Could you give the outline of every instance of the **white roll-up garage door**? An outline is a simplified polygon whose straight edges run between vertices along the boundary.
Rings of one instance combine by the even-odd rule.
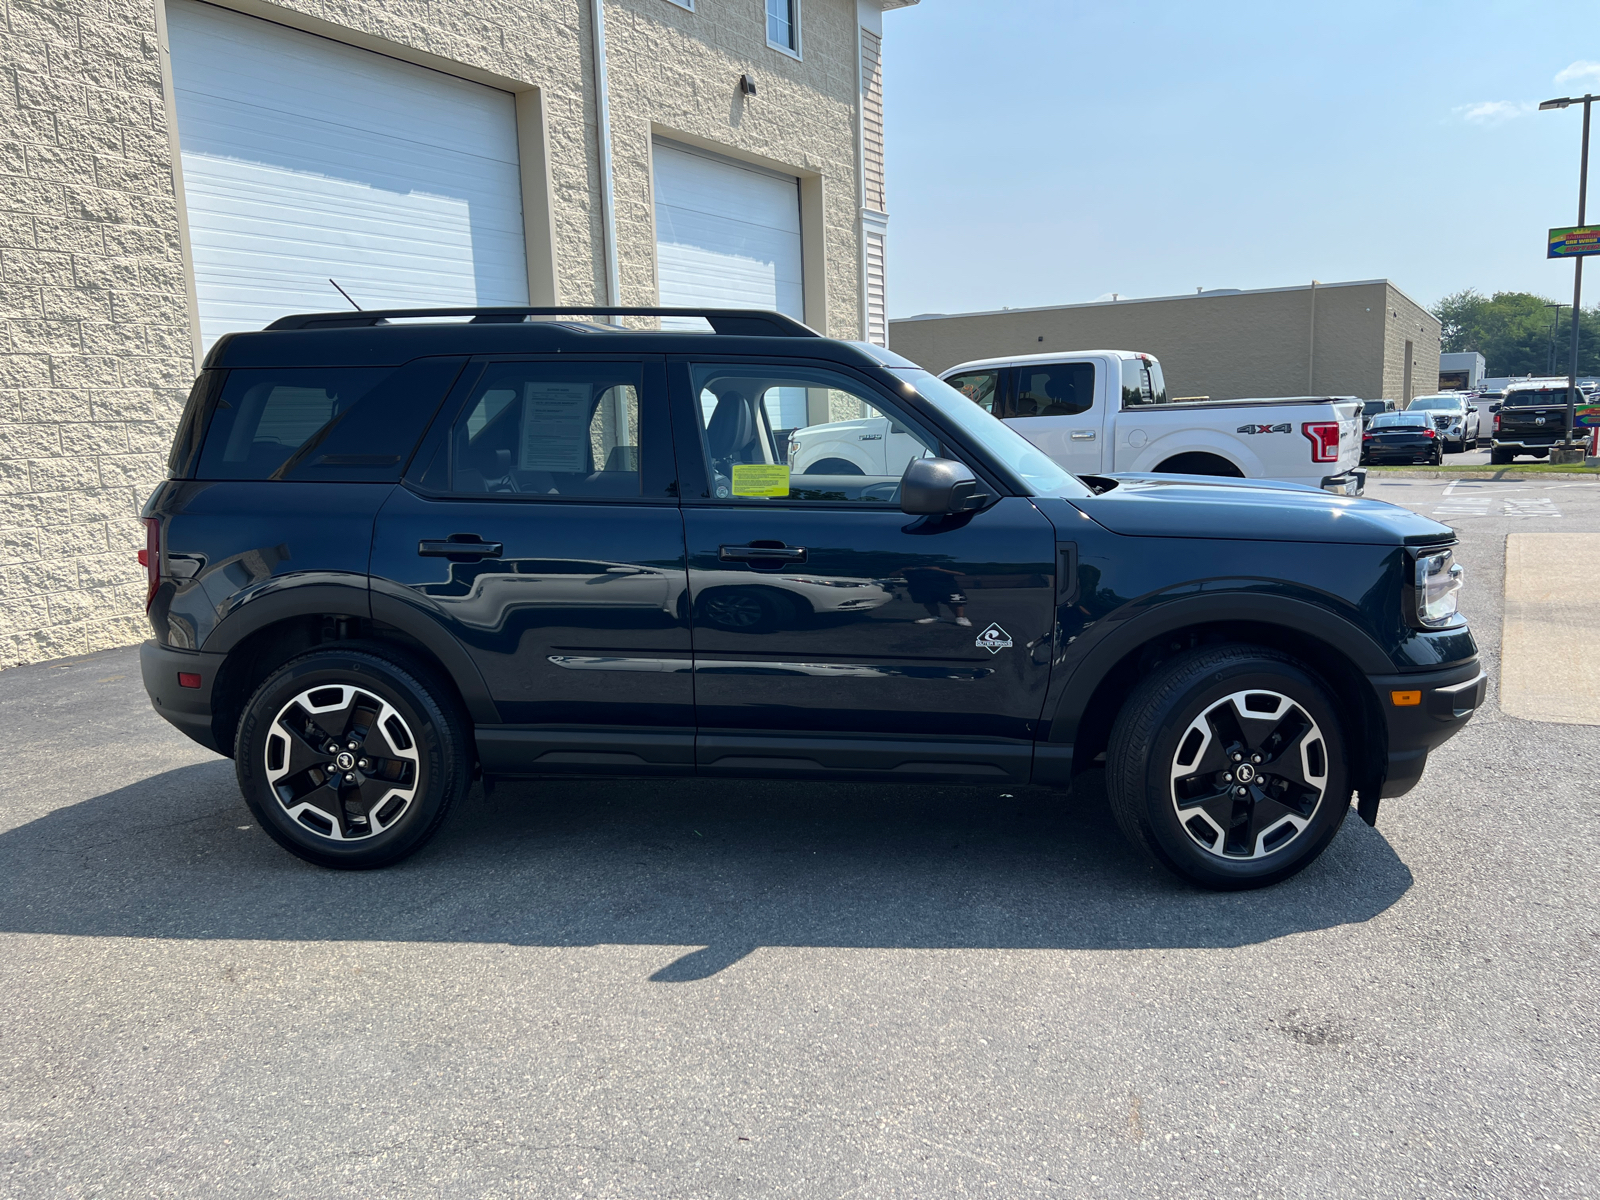
[[[166,0],[186,204],[204,344],[230,330],[257,329],[288,313],[346,308],[332,278],[362,307],[528,303],[514,104],[511,94],[194,0]]]
[[[797,319],[804,319],[799,192],[797,179],[657,141],[653,146],[658,285],[661,305],[774,309]]]

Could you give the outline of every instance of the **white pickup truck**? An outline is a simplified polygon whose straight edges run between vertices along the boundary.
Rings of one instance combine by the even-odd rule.
[[[1127,351],[1097,350],[974,361],[951,368],[940,377],[1015,429],[1074,474],[1152,472],[1260,478],[1300,483],[1343,494],[1361,494],[1367,473],[1360,466],[1362,401],[1342,396],[1228,400],[1170,400],[1157,359]],[[871,416],[855,421],[821,424],[794,431],[789,457],[795,470],[896,475],[898,440],[884,417]]]

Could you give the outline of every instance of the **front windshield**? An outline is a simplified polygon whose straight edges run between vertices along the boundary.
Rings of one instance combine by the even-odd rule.
[[[1374,418],[1370,427],[1374,429],[1405,427],[1427,427],[1429,423],[1428,419],[1420,413],[1414,415],[1408,412],[1384,413]]]
[[[891,372],[910,386],[937,411],[977,442],[1034,495],[1086,498],[1094,493],[1013,429],[988,413],[959,391],[922,368],[890,368]]]
[[[1449,396],[1436,396],[1432,397],[1420,397],[1413,400],[1409,406],[1410,410],[1451,410],[1458,409],[1461,403],[1458,398]]]

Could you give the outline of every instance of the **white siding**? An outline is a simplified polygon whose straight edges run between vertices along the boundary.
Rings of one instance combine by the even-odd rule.
[[[884,108],[881,55],[881,37],[864,27],[860,33],[861,51],[862,130],[864,199],[866,208],[879,212],[887,212],[885,174]]]
[[[869,230],[864,235],[866,304],[866,340],[881,346],[887,346],[886,289],[886,238],[883,233]]]
[[[204,344],[231,330],[258,329],[286,313],[343,309],[347,304],[327,281],[335,278],[362,307],[528,303],[514,102],[509,94],[360,49],[190,0],[167,0],[185,194]]]

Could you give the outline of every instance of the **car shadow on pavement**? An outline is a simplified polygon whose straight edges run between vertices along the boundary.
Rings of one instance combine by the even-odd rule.
[[[614,944],[697,947],[651,977],[663,983],[704,980],[762,946],[1093,949],[1232,947],[1371,919],[1399,900],[1413,880],[1384,838],[1352,816],[1323,858],[1292,880],[1260,892],[1214,894],[1193,889],[1146,863],[1120,839],[1094,773],[1072,796],[1030,789],[628,779],[502,784],[488,797],[477,787],[434,842],[398,867],[371,873],[316,869],[285,853],[261,832],[237,794],[231,762],[216,760],[175,769],[54,812],[0,835],[0,932],[182,939],[449,941],[561,947]]]

